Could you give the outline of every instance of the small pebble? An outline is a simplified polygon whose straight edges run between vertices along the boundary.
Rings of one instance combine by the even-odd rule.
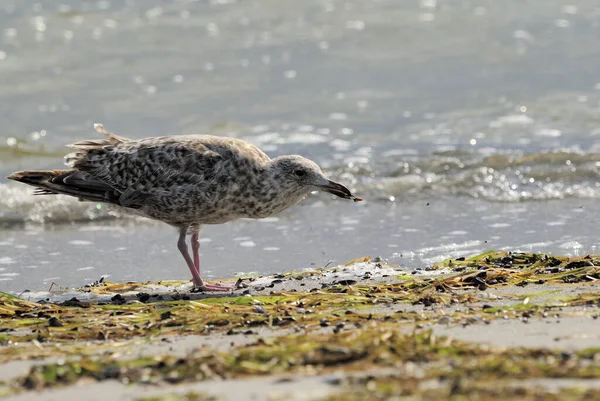
[[[345,324],[342,322],[336,324],[333,330],[333,332],[337,334],[339,332],[344,328]]]
[[[236,283],[234,287],[236,289],[247,288],[250,286],[239,279]]]
[[[57,318],[53,316],[48,320],[48,325],[51,327],[62,327],[63,325],[61,321]]]
[[[140,302],[145,303],[150,299],[150,295],[146,293],[140,292],[141,293],[137,293],[136,296]]]
[[[122,295],[118,294],[111,298],[111,301],[115,304],[121,305],[122,304],[126,303],[126,301],[124,297]]]

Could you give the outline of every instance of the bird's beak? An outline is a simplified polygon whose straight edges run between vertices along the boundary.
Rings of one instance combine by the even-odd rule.
[[[320,185],[318,187],[320,190],[325,191],[344,199],[350,199],[356,202],[362,201],[362,199],[354,196],[346,187],[340,184],[328,179],[326,184]]]

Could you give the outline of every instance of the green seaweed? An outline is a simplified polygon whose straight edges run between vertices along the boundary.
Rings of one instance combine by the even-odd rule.
[[[521,400],[526,401],[586,401],[600,398],[600,389],[594,388],[567,387],[552,391],[532,385],[524,385],[520,382],[509,381],[502,381],[484,382],[465,379],[451,380],[442,377],[426,382],[404,377],[386,375],[388,376],[349,378],[339,385],[341,389],[333,394],[319,400],[320,401],[395,401],[405,399],[413,401],[436,401],[441,400],[464,401],[468,400],[487,401]]]
[[[502,379],[535,378],[597,378],[600,374],[600,365],[593,363],[600,355],[597,350],[586,350],[566,354],[560,350],[534,349],[496,349],[476,344],[469,344],[447,338],[437,337],[427,331],[418,331],[411,333],[399,333],[391,323],[382,323],[352,331],[306,335],[291,335],[261,339],[252,344],[235,348],[226,352],[212,352],[205,350],[196,350],[184,357],[176,357],[168,354],[124,360],[117,360],[109,355],[40,365],[32,368],[28,375],[16,381],[14,385],[15,390],[48,388],[73,384],[83,378],[99,381],[115,379],[127,383],[178,383],[218,378],[222,379],[258,375],[298,372],[319,373],[342,369],[346,372],[356,372],[402,366],[408,362],[422,366],[422,370],[417,377],[421,379],[443,377],[447,380],[489,381]]]

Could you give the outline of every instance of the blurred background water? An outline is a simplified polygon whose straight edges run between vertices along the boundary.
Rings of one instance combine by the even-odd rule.
[[[203,270],[210,279],[242,272],[270,273],[339,263],[364,255],[378,256],[411,269],[423,268],[445,257],[466,255],[492,248],[574,254],[597,252],[600,151],[600,6],[596,1],[450,0],[99,0],[0,0],[0,177],[18,169],[61,168],[65,144],[98,136],[91,124],[101,121],[109,131],[131,138],[198,132],[239,137],[257,144],[270,155],[298,153],[316,160],[329,175],[355,189],[367,201],[354,205],[319,193],[279,216],[260,221],[243,220],[219,226],[207,226],[201,233]],[[61,197],[33,197],[32,188],[0,179],[0,291],[47,288],[51,280],[65,286],[83,285],[106,274],[113,281],[187,278],[189,273],[175,246],[176,232],[163,224],[122,216],[117,209]]]

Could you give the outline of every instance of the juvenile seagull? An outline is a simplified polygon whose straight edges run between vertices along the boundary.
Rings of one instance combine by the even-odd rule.
[[[179,232],[178,247],[192,275],[194,285],[205,291],[229,291],[233,285],[207,283],[201,278],[199,256],[199,230],[205,224],[220,224],[239,218],[263,218],[280,212],[296,204],[312,191],[321,190],[345,199],[361,201],[344,186],[326,178],[319,167],[312,161],[297,155],[280,156],[272,159],[254,145],[239,139],[202,135],[189,135],[154,137],[138,140],[131,140],[105,131],[101,124],[94,124],[95,129],[108,139],[81,141],[68,146],[78,150],[64,157],[71,170],[19,171],[7,178],[37,187],[35,195],[62,194],[76,197],[83,201],[111,203],[141,215],[164,222],[177,228]],[[185,238],[190,234],[193,259],[189,253]]]

